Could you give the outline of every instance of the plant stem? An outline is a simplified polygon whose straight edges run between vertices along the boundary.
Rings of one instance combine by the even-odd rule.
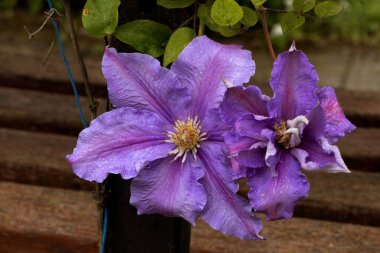
[[[203,35],[204,33],[205,26],[202,20],[200,18],[199,20],[198,35],[199,36]]]
[[[79,61],[80,71],[82,75],[84,83],[85,91],[88,98],[89,104],[89,108],[91,112],[91,115],[92,119],[96,118],[97,110],[98,103],[95,101],[91,94],[89,82],[87,70],[81,53],[80,50],[76,34],[74,28],[72,15],[71,10],[70,3],[66,1],[63,1],[66,15],[68,31],[69,31],[70,37],[74,47],[77,59]]]
[[[257,10],[258,14],[259,14],[260,18],[263,28],[265,38],[267,47],[269,51],[269,53],[271,57],[273,62],[276,60],[276,56],[274,51],[273,48],[269,33],[266,20],[265,13],[266,9],[264,7],[260,6]]]

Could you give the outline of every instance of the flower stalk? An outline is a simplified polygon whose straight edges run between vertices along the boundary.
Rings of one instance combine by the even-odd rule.
[[[258,13],[263,27],[264,35],[266,43],[268,50],[273,62],[275,62],[276,58],[276,57],[272,44],[269,33],[265,15],[266,9],[265,7],[261,6],[257,9],[257,11]]]

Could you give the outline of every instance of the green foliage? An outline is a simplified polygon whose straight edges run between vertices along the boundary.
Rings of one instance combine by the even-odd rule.
[[[211,17],[211,12],[210,8],[206,5],[205,4],[201,4],[198,8],[198,15],[201,21],[212,31],[217,32],[226,37],[231,37],[235,35],[240,33],[240,22],[234,25],[230,26],[221,26],[217,24],[216,23]]]
[[[172,33],[170,28],[162,24],[149,20],[134,20],[136,21],[129,22],[118,27],[117,28],[114,34],[114,36],[123,42],[131,46],[140,52],[149,54],[154,57],[158,57],[162,55],[164,51],[165,46],[169,39]]]
[[[196,35],[193,29],[187,27],[183,27],[176,30],[171,36],[165,49],[165,51],[163,60],[163,64],[165,67],[176,60],[178,56],[182,51],[196,36]]]
[[[293,4],[294,10],[298,11],[303,13],[309,11],[313,9],[315,5],[315,0],[294,0]]]
[[[292,12],[284,14],[281,18],[281,27],[283,31],[284,34],[286,34],[295,29],[301,26],[305,23],[305,17],[304,17],[293,12]]]
[[[317,4],[314,10],[314,11],[318,17],[325,18],[330,16],[334,16],[336,15],[341,11],[343,6],[338,2],[333,0],[328,0]]]
[[[243,12],[243,18],[241,19],[241,23],[246,26],[249,27],[253,26],[257,23],[258,19],[258,17],[255,11],[252,10],[252,9],[245,6],[242,6]]]
[[[120,0],[88,0],[85,5],[82,14],[82,21],[85,28],[91,35],[98,37],[102,37],[109,34],[113,34],[117,26],[118,22],[118,7],[120,4]]]
[[[2,13],[6,15],[7,16],[12,16],[13,14],[13,10],[15,7],[17,3],[17,0],[4,0],[0,1],[0,13]]]
[[[189,6],[193,4],[194,2],[194,0],[157,0],[157,5],[159,5],[169,9],[180,8],[184,8]]]
[[[251,0],[251,1],[255,7],[256,9],[265,3],[267,0]]]
[[[231,26],[237,23],[242,19],[243,15],[243,11],[239,4],[237,3],[233,0],[216,0],[212,6],[211,9],[211,16],[214,21],[220,26]]]

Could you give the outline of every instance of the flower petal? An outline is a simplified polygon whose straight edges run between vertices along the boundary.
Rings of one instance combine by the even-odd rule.
[[[187,88],[183,87],[173,73],[167,69],[161,67],[159,61],[149,55],[136,53],[117,53],[114,48],[106,48],[102,63],[103,74],[107,80],[107,84],[111,103],[116,107],[126,107],[128,106],[140,109],[146,109],[158,112],[161,115],[168,120],[174,121],[180,117],[180,115],[185,115],[191,102],[191,98],[188,92]]]
[[[330,144],[326,138],[322,138],[318,141],[310,141],[304,142],[299,146],[291,150],[291,152],[299,161],[303,169],[313,171],[324,171],[336,173],[339,172],[344,172],[348,173],[349,171],[342,158],[339,150],[337,146]]]
[[[232,158],[231,160],[232,172],[234,181],[235,180],[245,177],[246,177],[246,169],[244,166],[240,166],[238,162],[234,159],[238,154],[238,152],[242,151],[243,150],[249,150],[251,146],[255,144],[255,140],[249,137],[242,136],[236,133],[237,132],[230,131],[232,132],[228,132],[223,135],[225,143],[227,146],[229,152],[229,156]]]
[[[231,130],[233,128],[232,127],[228,125],[221,119],[220,114],[219,108],[214,108],[216,109],[209,110],[206,115],[206,116],[201,123],[202,125],[202,132],[206,132],[207,134],[207,139],[210,141],[218,141],[223,142],[223,134]]]
[[[285,52],[279,55],[273,66],[272,74],[270,84],[274,92],[274,96],[268,103],[268,109],[270,116],[284,120],[292,119],[300,115],[306,115],[318,105],[318,98],[316,94],[317,88],[318,77],[313,65],[308,60],[306,56],[303,52],[294,49],[293,51]]]
[[[267,138],[263,137],[261,132],[265,129],[271,129],[273,128],[275,124],[275,120],[271,118],[259,118],[258,120],[258,117],[254,115],[246,115],[241,118],[238,119],[235,123],[235,131],[239,134],[243,136],[248,136],[257,140],[258,141],[265,141],[266,139]]]
[[[140,169],[145,166],[148,162],[164,157],[174,148],[174,144],[165,143],[163,139],[167,138],[163,133],[165,129],[171,127],[168,123],[152,112],[130,108],[119,108],[106,113],[100,116],[91,122],[91,125],[80,133],[76,147],[71,155],[67,155],[66,159],[70,162],[75,173],[80,177],[87,180],[101,182],[106,178],[109,173],[120,174],[125,180],[136,176]]]
[[[223,101],[221,105],[221,109],[224,120],[230,124],[234,124],[237,119],[250,114],[268,116],[267,107],[267,102],[269,99],[267,96],[263,95],[258,87],[251,85],[246,88],[242,87],[237,87],[229,88],[225,94]]]
[[[204,36],[201,36],[194,39],[182,52],[179,56],[177,61],[173,63],[171,69],[178,77],[182,84],[189,88],[193,99],[193,114],[197,114],[202,120],[206,112],[210,109],[218,107],[222,100],[227,87],[239,86],[248,81],[255,71],[255,64],[251,56],[251,52],[246,50],[242,50],[240,46],[234,45],[223,45],[213,41]]]
[[[246,136],[242,136],[233,131],[229,131],[231,132],[228,132],[223,135],[224,139],[229,151],[230,156],[236,156],[240,151],[244,150],[248,150],[257,142],[254,139]]]
[[[248,194],[252,208],[256,211],[265,213],[268,220],[287,219],[293,215],[293,211],[296,204],[299,200],[307,196],[309,189],[309,184],[306,179],[306,178],[300,171],[300,166],[297,160],[289,154],[282,151],[280,160],[277,165],[274,173],[270,168],[266,167],[255,169],[249,173],[247,182],[251,188]]]
[[[346,134],[353,131],[356,127],[346,118],[342,109],[337,99],[334,89],[331,87],[322,87],[317,94],[320,101],[320,105],[323,109],[326,117],[327,125],[325,130],[325,134],[328,140],[332,143],[336,142]]]
[[[247,167],[258,168],[266,166],[265,161],[266,148],[254,148],[256,149],[246,150],[240,151],[236,157],[233,158],[240,164]]]
[[[131,186],[131,198],[130,203],[138,209],[138,214],[148,214],[159,213],[166,216],[174,217],[178,216],[183,218],[194,225],[196,220],[202,212],[207,200],[205,192],[198,180],[203,177],[203,170],[200,166],[196,164],[192,158],[187,159],[183,165],[180,159],[173,161],[173,157],[164,158],[156,160],[150,163],[148,167],[141,170],[138,176],[133,179]]]
[[[229,162],[228,162],[224,145],[220,144],[210,143],[205,142],[201,147],[199,155],[199,163],[204,167],[204,177],[200,180],[207,194],[207,202],[203,214],[203,219],[213,228],[220,231],[225,234],[235,236],[244,239],[263,239],[258,234],[262,227],[261,221],[252,215],[248,201],[247,201],[236,194],[238,188],[238,184],[232,180],[231,170]]]

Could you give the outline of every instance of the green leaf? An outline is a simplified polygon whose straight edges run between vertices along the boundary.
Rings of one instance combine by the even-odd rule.
[[[171,36],[165,49],[163,61],[163,64],[165,67],[176,60],[178,56],[182,51],[196,36],[196,35],[193,29],[187,27],[183,27],[176,30]]]
[[[251,1],[255,7],[256,9],[266,2],[268,0],[251,0]]]
[[[216,0],[212,6],[211,9],[211,17],[216,23],[217,24],[221,26],[231,26],[237,23],[242,19],[243,15],[243,11],[239,4],[237,3],[233,0]]]
[[[218,32],[225,37],[231,37],[236,35],[240,33],[241,33],[241,27],[240,29],[241,24],[240,22],[236,24],[230,27],[231,26],[226,26],[218,27]]]
[[[332,0],[328,0],[317,4],[314,10],[314,11],[318,17],[325,18],[331,16],[337,15],[342,9],[344,7],[339,3],[337,2]]]
[[[121,41],[131,46],[140,52],[149,54],[154,57],[160,57],[164,52],[164,48],[171,35],[172,32],[170,28],[162,24],[149,20],[134,20],[136,21],[129,22],[118,27],[115,32],[115,37]]]
[[[157,0],[157,5],[159,5],[169,9],[180,8],[184,8],[189,6],[193,4],[194,2],[194,0]]]
[[[243,13],[243,18],[241,19],[241,23],[246,26],[250,27],[255,25],[257,23],[258,19],[256,12],[250,8],[243,6],[242,5]]]
[[[198,15],[199,17],[206,26],[211,30],[219,33],[225,37],[231,37],[240,33],[240,22],[234,25],[230,26],[220,26],[214,22],[215,21],[211,18],[210,9],[205,4],[201,4],[198,8]]]
[[[212,20],[210,16],[210,12],[209,7],[204,4],[200,4],[198,8],[198,15],[199,17],[206,26],[211,30],[215,32],[218,32],[218,28],[219,26]]]
[[[82,13],[82,19],[83,25],[88,32],[92,35],[98,37],[102,37],[108,34],[113,34],[117,26],[118,22],[118,7],[120,3],[120,0],[87,0]]]
[[[294,0],[293,4],[294,10],[301,12],[306,12],[312,10],[315,5],[315,0]]]
[[[285,34],[301,26],[305,23],[305,17],[295,14],[297,13],[292,12],[284,14],[281,18],[281,27],[283,31],[284,35]]]

